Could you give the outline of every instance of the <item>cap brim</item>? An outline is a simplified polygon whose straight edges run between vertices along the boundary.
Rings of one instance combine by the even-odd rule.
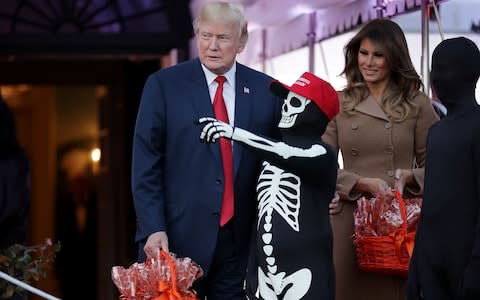
[[[283,99],[286,99],[289,92],[289,89],[279,81],[275,80],[270,83],[270,89],[272,93]]]

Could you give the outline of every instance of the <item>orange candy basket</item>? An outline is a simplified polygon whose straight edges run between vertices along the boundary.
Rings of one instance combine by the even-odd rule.
[[[355,232],[353,238],[353,242],[356,248],[357,260],[359,268],[364,271],[380,273],[390,275],[407,276],[411,256],[413,251],[415,236],[415,231],[411,232],[407,232],[407,220],[405,203],[402,197],[398,191],[393,192],[400,205],[400,212],[403,222],[402,226],[398,229],[385,236],[364,236]]]

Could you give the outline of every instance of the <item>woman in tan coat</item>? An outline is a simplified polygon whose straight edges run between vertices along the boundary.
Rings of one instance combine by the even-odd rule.
[[[389,20],[381,19],[372,21],[363,27],[359,32],[345,47],[346,66],[343,72],[347,79],[347,87],[340,93],[341,107],[340,114],[330,123],[322,139],[342,152],[344,167],[339,171],[337,179],[337,189],[340,199],[335,211],[331,218],[334,235],[334,260],[336,271],[336,300],[388,300],[405,299],[406,279],[373,273],[362,272],[358,269],[352,240],[353,228],[353,212],[358,198],[364,196],[391,195],[391,188],[395,187],[405,194],[418,195],[422,193],[423,185],[423,170],[427,132],[430,127],[438,118],[433,109],[429,98],[420,91],[422,83],[412,64],[403,32],[397,24]]]

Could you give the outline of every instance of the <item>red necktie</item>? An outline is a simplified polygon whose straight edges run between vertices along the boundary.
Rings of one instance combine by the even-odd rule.
[[[232,150],[232,145],[230,141],[222,137],[219,142],[220,142],[221,153],[224,172],[224,191],[221,211],[220,220],[220,226],[224,225],[233,217],[234,211],[233,167]],[[213,103],[214,112],[217,119],[228,124],[229,122],[228,116],[223,96],[223,85],[226,79],[224,76],[218,76],[215,80],[218,84]]]

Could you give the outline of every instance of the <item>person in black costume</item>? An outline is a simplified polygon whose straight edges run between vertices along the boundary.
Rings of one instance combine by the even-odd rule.
[[[416,237],[416,244],[411,262],[408,283],[408,300],[422,299],[435,300],[480,299],[480,107],[475,100],[475,87],[480,75],[480,53],[474,42],[462,37],[444,40],[434,49],[432,60],[432,85],[438,97],[447,108],[448,114],[441,120],[432,126],[428,134],[425,173],[425,182],[422,211]]]
[[[329,201],[333,198],[336,186],[337,164],[336,151],[321,139],[329,121],[340,111],[337,93],[330,84],[306,71],[290,88],[275,80],[270,86],[271,92],[284,99],[282,118],[279,124],[281,139],[277,141],[269,137],[263,137],[240,128],[234,127],[212,118],[202,118],[199,122],[205,124],[200,139],[209,142],[213,142],[222,137],[241,143],[258,154],[264,159],[257,183],[256,249],[253,254],[256,266],[248,270],[247,283],[248,287],[247,292],[249,299],[281,300],[325,300],[334,300],[335,282],[333,259],[333,237],[329,217]]]
[[[26,227],[31,198],[30,197],[30,163],[24,151],[17,140],[15,121],[13,114],[0,96],[0,250],[3,250],[15,244],[24,244],[26,237]],[[25,293],[16,293],[11,299],[25,299]],[[4,291],[0,291],[0,295]]]

